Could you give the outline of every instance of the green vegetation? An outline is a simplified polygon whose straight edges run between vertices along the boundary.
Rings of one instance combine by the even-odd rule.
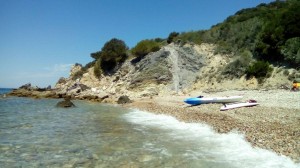
[[[132,54],[139,59],[143,58],[146,55],[151,52],[155,52],[159,50],[161,46],[161,44],[160,40],[154,41],[156,40],[143,40],[139,42],[135,47],[131,49]]]
[[[222,70],[222,75],[226,76],[228,78],[239,78],[243,76],[246,72],[252,59],[252,55],[250,51],[246,50],[238,56],[235,60],[231,62],[227,65],[225,67],[223,71]]]
[[[104,74],[113,73],[116,67],[124,62],[127,58],[128,57],[127,52],[128,48],[126,45],[124,41],[114,38],[107,42],[106,42],[101,51],[95,52],[96,53],[91,53],[91,57],[95,59],[96,60],[95,64],[94,69],[95,76],[100,77],[101,73],[106,73]]]
[[[88,69],[94,66],[95,62],[96,61],[93,61],[86,64],[86,65],[81,68],[82,69],[78,71],[72,76],[72,80],[75,80],[82,77],[84,73],[86,73]],[[75,66],[78,65],[83,66],[80,64],[76,63]]]
[[[94,76],[98,78],[100,78],[101,74],[102,74],[101,63],[101,59],[99,59],[95,62],[94,67]]]
[[[281,50],[281,53],[287,61],[294,63],[295,66],[300,64],[300,37],[294,37],[296,38],[292,38],[288,39],[284,45]]]
[[[167,39],[167,43],[169,44],[175,41],[174,39],[176,39],[176,37],[180,34],[177,32],[173,32],[171,33],[170,33]]]
[[[268,8],[269,13],[262,18],[266,21],[258,39],[258,44],[255,49],[257,51],[257,55],[261,58],[265,60],[269,60],[273,62],[279,62],[285,61],[294,66],[293,59],[286,58],[287,55],[283,54],[288,53],[287,49],[290,48],[285,46],[287,42],[291,42],[294,37],[300,37],[300,14],[299,10],[300,6],[300,1],[292,0],[285,2],[277,1],[270,4],[270,8]],[[285,48],[285,52],[283,53],[281,52],[282,48]],[[299,43],[295,43],[299,47],[300,47]]]
[[[92,64],[94,67],[95,75],[99,77],[102,73],[105,74],[114,72],[123,61],[129,57],[127,53],[131,53],[134,58],[132,64],[140,61],[143,57],[151,52],[157,51],[164,45],[174,42],[183,44],[188,43],[200,44],[203,43],[210,43],[217,44],[216,53],[231,54],[236,58],[224,68],[222,75],[232,78],[235,77],[240,77],[246,74],[248,77],[253,76],[261,79],[267,77],[271,70],[268,62],[277,65],[281,65],[300,69],[300,0],[287,0],[283,1],[277,0],[268,4],[263,3],[254,8],[243,9],[228,17],[224,22],[214,25],[208,30],[204,30],[185,32],[180,33],[176,32],[171,32],[165,40],[160,38],[148,40],[142,40],[128,52],[128,48],[124,42],[115,38],[109,41],[103,46],[102,50],[91,54],[91,57],[95,59]],[[258,62],[251,63],[252,57]]]
[[[210,29],[205,31],[195,31],[182,33],[175,37],[172,41],[179,39],[183,42],[192,42],[196,44],[199,44],[203,42],[208,43],[213,43],[218,44],[217,53],[232,53],[237,56],[244,50],[249,50],[256,59],[267,61],[276,64],[283,64],[291,66],[289,67],[299,68],[300,57],[298,53],[300,46],[299,38],[300,38],[300,0],[287,0],[285,1],[276,1],[269,4],[265,4],[263,3],[254,8],[243,9],[239,11],[234,15],[229,17],[223,22],[214,26]]]
[[[262,82],[265,78],[270,76],[273,70],[273,69],[268,62],[262,61],[257,61],[255,62],[247,68],[246,73],[248,78],[252,77],[256,77],[257,78],[259,83],[263,83]]]
[[[175,37],[175,40],[173,39],[175,41],[179,41],[184,44],[190,42],[192,42],[196,44],[200,44],[204,41],[202,40],[203,36],[203,33],[204,35],[205,31],[192,31],[190,32],[184,32],[180,34],[180,37],[179,35]]]

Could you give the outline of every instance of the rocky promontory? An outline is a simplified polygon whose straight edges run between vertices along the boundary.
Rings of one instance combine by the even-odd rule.
[[[95,77],[94,72],[94,67],[90,67],[84,71],[81,65],[77,64],[72,67],[69,78],[60,78],[54,88],[39,88],[26,85],[12,91],[9,95],[15,96],[41,98],[66,98],[77,99],[108,103],[130,104],[124,106],[132,108],[137,108],[161,114],[171,115],[186,122],[200,122],[210,124],[217,132],[226,133],[235,130],[242,132],[247,140],[254,146],[271,150],[290,157],[296,160],[300,160],[299,143],[300,137],[299,133],[300,109],[299,103],[300,95],[289,91],[292,85],[291,76],[299,76],[300,72],[294,69],[288,69],[273,66],[273,72],[261,83],[255,78],[246,78],[246,76],[236,77],[224,75],[230,64],[237,59],[231,55],[224,55],[215,53],[215,45],[209,44],[196,45],[192,44],[176,44],[172,43],[163,47],[159,51],[150,53],[138,62],[132,62],[132,59],[128,59],[112,74]],[[257,99],[260,105],[253,108],[244,108],[220,113],[218,104],[206,105],[199,107],[191,107],[187,108],[183,101],[186,98],[200,95],[213,96],[228,96],[242,93],[247,99]]]
[[[255,78],[248,79],[245,75],[238,78],[230,76],[226,76],[224,72],[228,71],[228,65],[238,59],[230,55],[219,54],[215,52],[216,45],[210,44],[205,44],[197,45],[188,43],[186,44],[178,44],[172,43],[161,48],[159,51],[150,53],[138,62],[133,63],[131,59],[126,60],[114,73],[107,75],[102,74],[100,77],[95,77],[93,66],[84,71],[82,65],[76,64],[72,67],[69,78],[60,78],[53,89],[45,89],[29,87],[21,87],[10,94],[16,96],[26,96],[38,98],[44,97],[61,98],[68,96],[74,99],[81,99],[94,101],[115,103],[120,96],[127,96],[132,99],[146,97],[151,97],[161,95],[181,95],[190,93],[196,90],[201,91],[210,92],[230,90],[277,89],[290,89],[291,83],[290,75],[296,76],[300,74],[297,70],[291,69],[284,69],[284,67],[273,67],[272,74],[261,83]],[[77,75],[81,72],[81,75]]]

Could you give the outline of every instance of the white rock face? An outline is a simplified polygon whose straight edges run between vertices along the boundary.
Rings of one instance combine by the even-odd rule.
[[[74,76],[76,73],[82,69],[82,65],[78,64],[74,64],[76,65],[72,65],[70,72],[70,76]]]
[[[103,75],[99,78],[95,78],[93,66],[84,72],[84,74],[75,79],[76,74],[82,70],[81,65],[74,65],[71,70],[69,78],[62,80],[63,82],[57,83],[55,87],[60,93],[69,93],[78,96],[88,94],[99,97],[117,97],[122,95],[126,95],[132,97],[149,97],[159,95],[187,94],[196,91],[208,91],[212,90],[217,91],[227,90],[255,89],[259,87],[273,88],[277,88],[283,85],[288,85],[289,83],[287,75],[284,75],[282,71],[275,69],[271,77],[265,81],[265,85],[259,85],[255,78],[247,79],[244,76],[240,78],[228,79],[221,74],[227,66],[234,58],[230,55],[215,54],[215,45],[209,44],[203,44],[199,45],[189,44],[181,45],[173,43],[163,47],[157,52],[150,53],[138,62],[134,64],[129,59],[112,75]],[[80,84],[89,88],[89,91],[75,90],[74,86]]]

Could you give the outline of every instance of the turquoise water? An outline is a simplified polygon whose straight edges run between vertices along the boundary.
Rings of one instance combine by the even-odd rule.
[[[300,166],[284,156],[279,156],[272,152],[260,149],[253,148],[244,139],[243,135],[237,133],[223,134],[218,134],[206,125],[180,122],[170,116],[158,115],[133,109],[125,109],[121,107],[81,101],[73,101],[77,108],[64,109],[54,107],[59,100],[51,99],[39,99],[9,97],[0,99],[0,167],[79,167],[211,167],[215,168],[248,167],[276,167],[280,168],[284,167],[291,168]]]

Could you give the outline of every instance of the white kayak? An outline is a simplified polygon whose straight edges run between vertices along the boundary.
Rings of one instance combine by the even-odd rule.
[[[249,107],[258,105],[260,103],[254,102],[243,102],[241,103],[227,104],[226,104],[220,108],[221,111],[225,111],[226,110],[238,108],[243,107]]]
[[[195,105],[211,103],[231,103],[239,101],[242,99],[242,96],[230,96],[226,97],[203,97],[199,98],[199,97],[188,98],[183,101],[188,104]]]

